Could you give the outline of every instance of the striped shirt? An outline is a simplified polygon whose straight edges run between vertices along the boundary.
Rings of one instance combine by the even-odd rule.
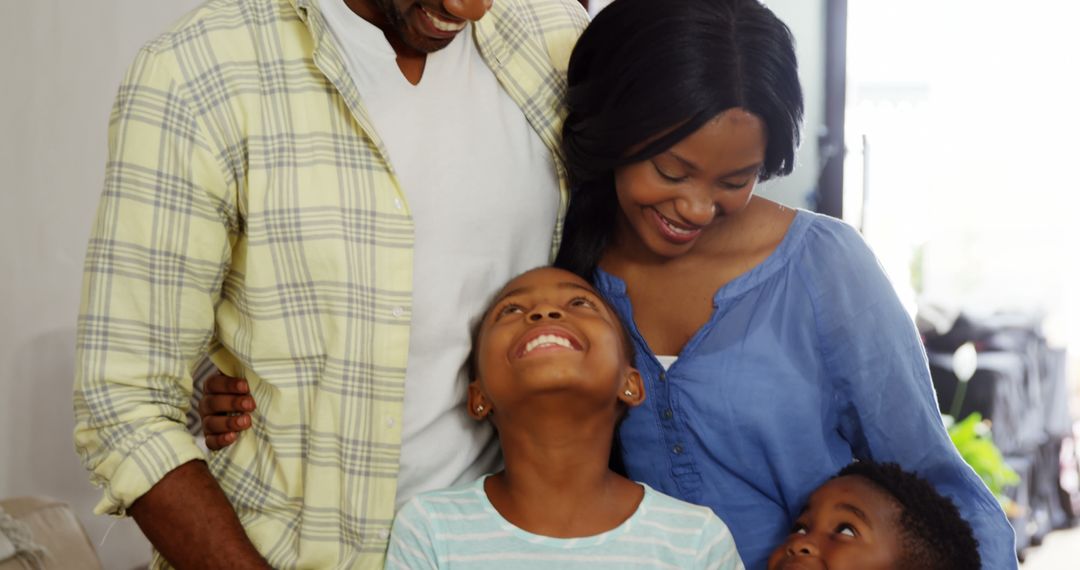
[[[386,568],[392,570],[450,569],[487,570],[535,570],[557,568],[561,570],[590,570],[638,568],[680,570],[713,569],[744,569],[732,537],[724,523],[709,509],[680,501],[644,486],[644,496],[635,513],[616,528],[594,536],[566,539],[536,535],[516,527],[501,516],[487,498],[481,478],[474,483],[419,495],[405,505],[394,522]]]
[[[403,385],[410,334],[414,227],[407,201],[337,45],[314,0],[210,0],[140,51],[122,83],[110,121],[108,161],[102,197],[88,247],[78,327],[75,397],[76,448],[104,494],[96,512],[120,514],[171,470],[204,455],[185,428],[193,371],[207,356],[226,374],[246,378],[259,405],[251,430],[228,450],[210,456],[210,465],[255,545],[275,568],[381,568],[392,522],[401,438]],[[588,18],[576,0],[499,0],[473,30],[474,41],[498,80],[557,159],[567,58]],[[560,179],[566,180],[562,162],[555,160]]]

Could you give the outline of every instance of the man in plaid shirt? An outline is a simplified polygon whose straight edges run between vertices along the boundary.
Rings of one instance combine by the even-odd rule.
[[[105,185],[88,248],[78,328],[75,398],[76,446],[95,483],[105,489],[97,512],[133,516],[156,547],[155,567],[240,568],[381,568],[395,506],[418,492],[473,479],[499,461],[492,433],[462,415],[463,380],[453,381],[469,347],[468,323],[495,287],[525,269],[546,263],[555,247],[567,190],[558,148],[567,59],[587,16],[574,0],[343,0],[210,0],[140,51],[123,82],[111,117]],[[194,368],[207,357],[225,374],[244,379],[258,404],[251,426],[230,448],[207,458],[184,427]]]

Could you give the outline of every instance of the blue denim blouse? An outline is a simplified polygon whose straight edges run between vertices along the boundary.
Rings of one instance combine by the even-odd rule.
[[[1017,568],[1013,531],[993,495],[959,456],[943,427],[919,336],[874,255],[856,231],[838,220],[799,210],[781,244],[763,263],[722,287],[714,296],[714,315],[688,342],[666,373],[637,330],[625,282],[600,270],[595,283],[629,325],[638,353],[636,364],[645,379],[646,403],[632,410],[620,427],[618,441],[628,476],[674,497],[711,507],[729,527],[748,570],[764,569],[769,555],[785,538],[808,497],[820,485],[855,458],[895,462],[927,479],[953,500],[974,529],[985,569]]]

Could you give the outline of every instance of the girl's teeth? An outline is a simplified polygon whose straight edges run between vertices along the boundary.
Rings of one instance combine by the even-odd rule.
[[[554,335],[542,335],[528,342],[523,353],[527,354],[538,347],[549,345],[557,345],[566,348],[572,348],[570,342],[565,338]]]

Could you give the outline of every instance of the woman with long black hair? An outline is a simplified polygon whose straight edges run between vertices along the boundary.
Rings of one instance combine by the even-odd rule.
[[[995,498],[956,452],[941,422],[920,338],[875,257],[854,229],[834,219],[785,207],[754,194],[755,183],[792,172],[804,106],[789,28],[756,0],[617,0],[597,16],[577,43],[569,66],[568,115],[563,128],[565,157],[574,186],[557,263],[591,281],[612,302],[633,333],[648,398],[625,419],[618,433],[619,456],[629,477],[676,497],[711,507],[730,527],[747,568],[763,568],[770,550],[782,541],[809,494],[838,469],[859,458],[894,462],[925,477],[954,500],[977,533],[985,568],[1016,567],[1013,533]]]

